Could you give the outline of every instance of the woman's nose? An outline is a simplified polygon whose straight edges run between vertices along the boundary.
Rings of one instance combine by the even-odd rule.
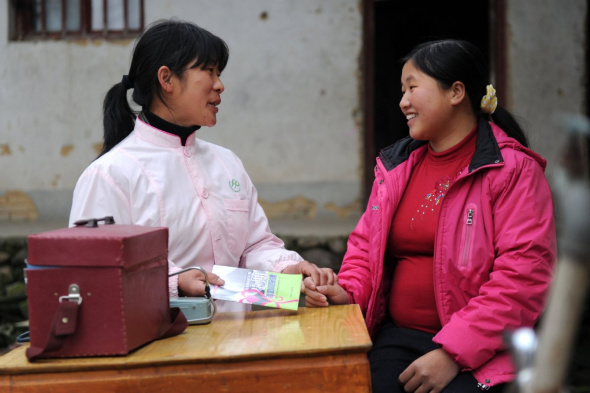
[[[403,93],[399,103],[399,107],[402,109],[408,106],[409,104],[409,99],[407,98],[405,93]]]
[[[223,83],[219,77],[217,77],[217,79],[214,84],[214,90],[219,92],[221,94],[224,90],[225,88]]]

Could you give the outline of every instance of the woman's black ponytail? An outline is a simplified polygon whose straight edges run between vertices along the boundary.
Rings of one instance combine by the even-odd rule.
[[[103,104],[103,119],[104,141],[99,157],[106,153],[130,134],[134,128],[136,114],[131,108],[127,99],[127,87],[121,82],[116,84],[107,92]]]
[[[491,117],[494,123],[498,125],[509,136],[515,139],[525,147],[529,147],[528,140],[523,130],[515,118],[509,111],[498,105]]]

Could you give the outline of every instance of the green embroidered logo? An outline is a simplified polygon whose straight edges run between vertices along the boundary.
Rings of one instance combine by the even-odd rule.
[[[235,192],[239,192],[240,190],[240,184],[236,179],[232,179],[229,183],[230,188]]]

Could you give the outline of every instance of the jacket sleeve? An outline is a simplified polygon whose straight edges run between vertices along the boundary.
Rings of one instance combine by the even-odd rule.
[[[347,244],[347,250],[340,269],[338,273],[338,282],[347,292],[352,303],[358,304],[365,316],[367,311],[370,297],[372,290],[371,285],[371,278],[369,266],[368,239],[368,234],[369,224],[366,218],[367,213],[364,213],[356,227],[350,235]]]
[[[496,185],[491,194],[499,197],[491,201],[493,214],[493,236],[495,260],[487,282],[481,286],[478,295],[470,299],[467,305],[452,315],[449,321],[434,338],[452,358],[466,370],[473,370],[490,360],[497,352],[505,349],[502,338],[504,332],[508,329],[534,325],[544,310],[556,258],[556,238],[552,194],[541,167],[530,156],[516,161],[505,183]]]
[[[374,210],[371,206],[377,206],[377,208],[384,208],[384,206],[378,206],[378,199],[377,195],[379,186],[377,181],[375,181],[373,187],[366,209],[359,222],[349,237],[347,244],[347,250],[338,274],[338,283],[348,292],[351,302],[359,305],[364,315],[366,316],[375,283],[374,280],[380,280],[380,277],[371,271],[372,267],[370,263],[371,259],[371,252],[375,253],[380,251],[375,249],[370,250],[370,236],[380,236],[371,225],[374,219],[375,215],[380,214],[378,210]]]
[[[239,262],[239,267],[258,270],[280,272],[287,267],[303,261],[303,259],[297,252],[286,250],[283,241],[276,236],[271,232],[267,218],[262,208],[258,202],[258,196],[257,191],[244,169],[245,176],[249,188],[250,200],[247,235],[247,240]]]
[[[112,216],[117,224],[133,224],[129,199],[126,193],[117,181],[112,177],[102,168],[96,165],[90,165],[83,173],[80,177],[74,190],[69,222],[70,226],[73,226],[75,221],[82,219],[95,218],[101,218],[107,216]],[[178,275],[168,277],[169,285],[169,296],[172,298],[178,297]],[[172,261],[168,261],[169,270],[169,274],[181,270]]]
[[[105,216],[113,216],[116,224],[132,224],[129,200],[126,194],[119,186],[114,179],[99,167],[95,166],[89,166],[80,177],[74,190],[69,222],[72,227],[75,221],[82,219],[97,218],[101,218]]]

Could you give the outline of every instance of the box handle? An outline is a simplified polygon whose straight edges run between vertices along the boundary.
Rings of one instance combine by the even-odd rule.
[[[59,297],[59,305],[55,315],[50,329],[41,346],[30,346],[26,351],[26,355],[29,361],[35,361],[47,352],[55,351],[62,347],[66,337],[75,333],[77,328],[78,313],[82,298],[80,295],[80,287],[76,284],[69,285],[69,295]]]
[[[75,226],[83,226],[87,227],[94,228],[98,227],[98,222],[103,220],[105,225],[110,225],[115,224],[115,219],[111,216],[105,216],[104,218],[100,218],[82,219],[75,222],[74,223]]]

